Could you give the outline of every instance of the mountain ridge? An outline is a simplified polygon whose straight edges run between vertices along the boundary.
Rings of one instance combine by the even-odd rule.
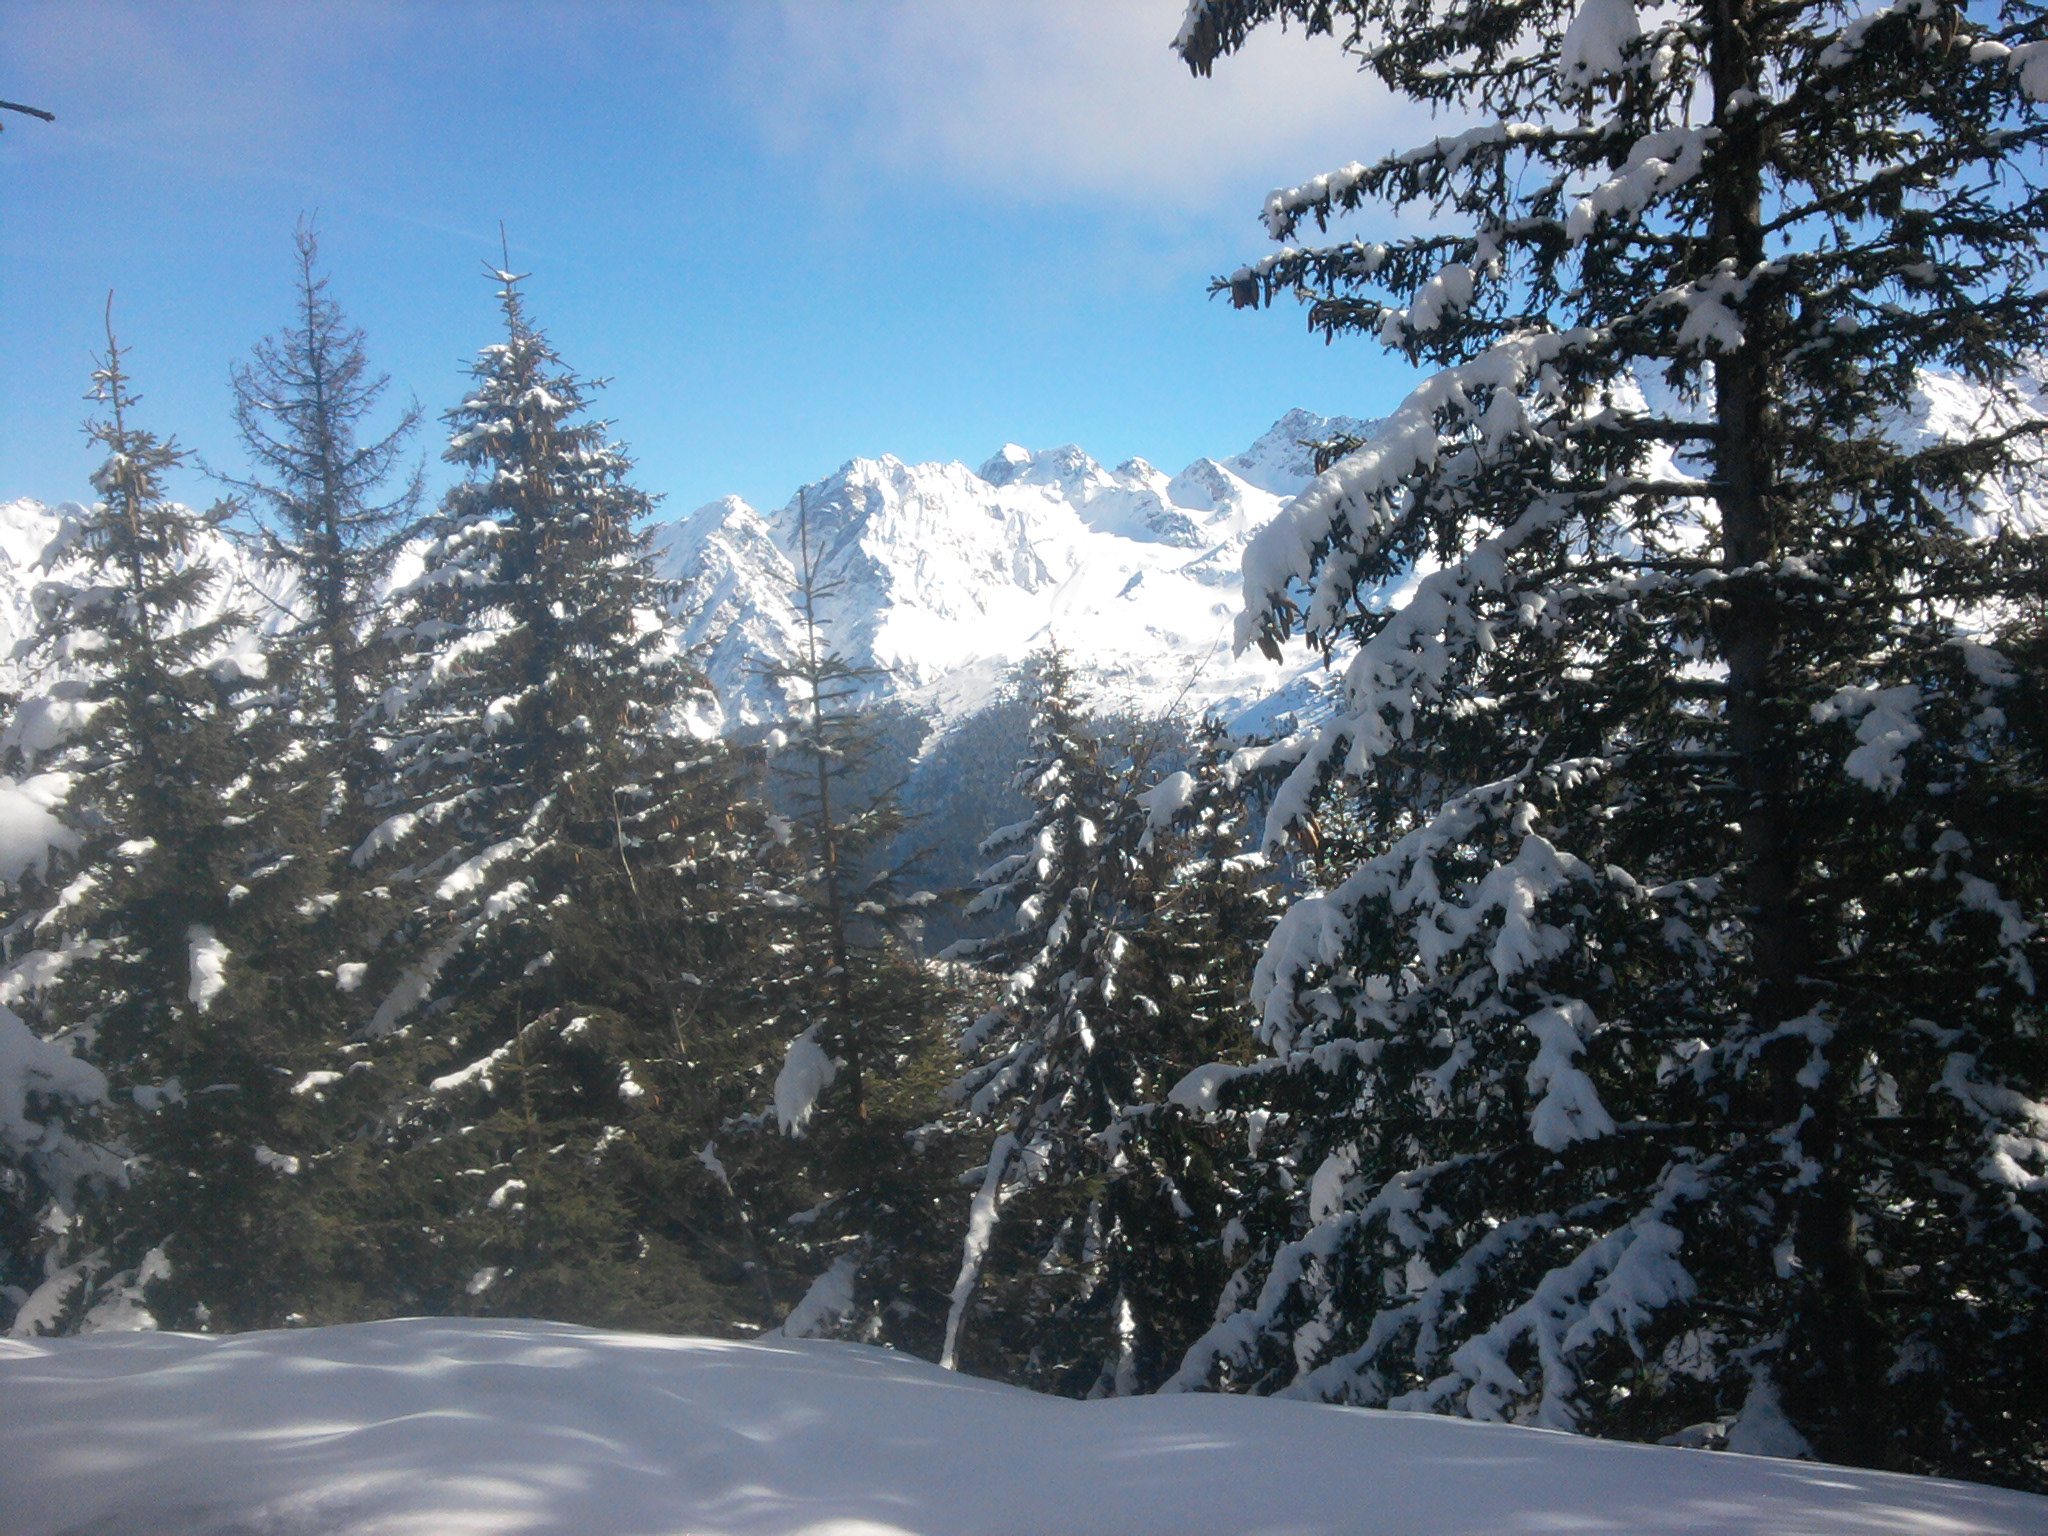
[[[804,628],[795,593],[806,539],[828,593],[819,606],[823,643],[871,674],[869,700],[895,699],[933,720],[935,735],[1001,697],[1016,666],[1034,651],[1059,643],[1106,708],[1150,714],[1178,702],[1235,716],[1255,709],[1302,670],[1229,654],[1243,544],[1314,477],[1310,441],[1369,429],[1367,423],[1294,409],[1237,455],[1199,458],[1172,476],[1137,457],[1108,469],[1074,443],[1036,450],[1005,443],[976,470],[956,461],[910,464],[890,454],[852,459],[765,513],[730,495],[652,530],[658,569],[679,588],[671,610],[678,640],[698,653],[719,698],[710,725],[739,732],[766,727],[789,712],[772,668],[798,654]],[[68,531],[85,507],[18,498],[0,503],[0,690],[34,692],[52,659],[29,654],[39,584],[68,577]],[[290,578],[217,529],[192,552],[224,573],[209,609],[239,593],[259,615],[258,631],[277,629],[294,602]],[[411,552],[392,579],[401,584],[418,557]]]
[[[1370,431],[1370,423],[1295,409],[1238,455],[1198,459],[1172,476],[1137,458],[1108,469],[1072,443],[1035,451],[1007,443],[976,470],[956,462],[909,464],[891,455],[855,459],[803,486],[783,507],[765,513],[732,496],[709,503],[657,533],[660,568],[681,586],[681,637],[702,654],[732,728],[764,724],[787,710],[764,666],[795,655],[803,632],[794,589],[807,546],[825,594],[817,606],[825,641],[856,667],[876,669],[871,697],[897,697],[948,722],[989,702],[1018,661],[1054,642],[1068,649],[1106,704],[1141,710],[1182,702],[1232,715],[1252,709],[1299,671],[1229,654],[1243,544],[1314,478],[1313,441]]]

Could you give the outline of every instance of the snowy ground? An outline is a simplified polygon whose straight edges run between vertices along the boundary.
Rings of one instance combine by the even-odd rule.
[[[409,1536],[807,1533],[811,1536],[1132,1533],[1632,1533],[2048,1533],[2048,1500],[1972,1486],[1709,1453],[1639,1447],[1446,1419],[1213,1396],[1070,1403],[958,1376],[883,1350],[818,1342],[732,1343],[601,1332],[542,1322],[412,1320],[221,1338],[146,1333],[0,1342],[0,1524],[7,1536]]]

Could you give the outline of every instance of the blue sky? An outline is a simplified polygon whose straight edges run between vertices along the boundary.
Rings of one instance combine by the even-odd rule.
[[[1255,215],[1266,190],[1435,132],[1425,120],[1404,120],[1327,42],[1275,33],[1197,81],[1168,52],[1181,0],[732,0],[728,3],[233,3],[12,0],[0,49],[0,96],[55,110],[54,126],[10,117],[0,146],[0,497],[84,498],[93,460],[78,426],[108,289],[149,424],[229,472],[241,467],[227,412],[228,366],[287,318],[291,226],[301,210],[317,213],[335,297],[369,334],[373,361],[434,418],[460,395],[464,362],[493,337],[495,314],[482,267],[504,221],[535,317],[578,371],[614,380],[602,403],[672,517],[727,492],[770,505],[854,455],[980,461],[1008,439],[1038,448],[1072,440],[1108,463],[1138,454],[1167,469],[1240,449],[1290,406],[1369,415],[1396,401],[1407,376],[1364,344],[1324,348],[1292,308],[1246,315],[1206,296],[1207,279],[1266,249]],[[216,491],[195,471],[174,488],[188,500]],[[448,479],[428,442],[430,482]]]

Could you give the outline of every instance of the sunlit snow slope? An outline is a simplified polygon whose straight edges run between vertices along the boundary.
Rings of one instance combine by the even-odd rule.
[[[78,583],[92,578],[74,543],[84,506],[68,502],[52,508],[30,498],[0,502],[0,691],[33,693],[50,679],[52,664],[61,673],[62,655],[31,655],[26,644],[37,631],[36,592],[45,582]],[[287,573],[265,567],[217,530],[207,530],[184,559],[211,564],[219,575],[195,621],[211,618],[230,605],[256,616],[258,630],[279,629],[294,600],[294,583]],[[252,670],[262,667],[253,635],[229,636],[213,664]],[[12,728],[34,734],[36,711],[31,707],[28,719],[17,716]]]
[[[1154,709],[1180,701],[1232,715],[1271,693],[1289,677],[1259,657],[1232,658],[1228,639],[1239,596],[1239,561],[1248,538],[1314,477],[1308,442],[1366,429],[1360,422],[1294,411],[1235,458],[1201,459],[1171,477],[1138,459],[1108,470],[1074,446],[1031,452],[1011,444],[981,466],[856,459],[767,515],[732,497],[710,504],[660,534],[664,571],[685,583],[686,638],[703,647],[731,720],[774,719],[783,708],[760,663],[794,653],[803,628],[792,590],[805,542],[829,595],[820,607],[826,640],[853,663],[887,671],[877,692],[896,692],[946,718],[968,713],[988,699],[1017,661],[1054,641],[1070,651],[1104,703]]]
[[[800,498],[820,579],[831,590],[820,610],[823,641],[858,666],[879,668],[871,693],[900,695],[946,722],[974,712],[1004,687],[1015,664],[1053,641],[1068,649],[1101,705],[1152,711],[1180,703],[1234,717],[1279,693],[1310,664],[1303,654],[1284,672],[1257,655],[1233,658],[1228,639],[1239,602],[1240,560],[1248,538],[1314,477],[1309,442],[1367,430],[1366,423],[1294,410],[1237,456],[1199,460],[1172,476],[1136,459],[1108,470],[1073,445],[1035,452],[1008,445],[975,471],[960,463],[906,464],[892,456],[853,460],[768,514],[726,497],[654,532],[663,573],[681,582],[676,611],[683,640],[702,649],[730,726],[775,720],[787,712],[765,669],[796,654],[803,630],[793,591],[803,543]],[[0,504],[0,673],[0,687],[23,685],[8,659],[33,628],[32,595],[72,508],[19,500]],[[274,617],[289,600],[275,576],[217,539],[202,552],[231,578],[213,594]]]
[[[967,1378],[877,1348],[822,1342],[731,1343],[606,1332],[524,1321],[412,1320],[222,1338],[140,1333],[0,1343],[0,1530],[18,1536],[630,1536],[798,1533],[1026,1536],[1347,1532],[1413,1536],[1576,1532],[1677,1533],[1977,1533],[1986,1536],[2048,1531],[2048,1499],[1964,1485],[1729,1455],[1613,1444],[1542,1431],[1274,1400],[1204,1395],[1075,1403]]]

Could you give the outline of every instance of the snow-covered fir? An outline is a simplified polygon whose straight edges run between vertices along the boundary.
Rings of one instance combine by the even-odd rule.
[[[1322,33],[1395,94],[1480,121],[1272,193],[1263,215],[1276,249],[1223,281],[1238,306],[1303,301],[1314,329],[1394,350],[1425,371],[1384,425],[1256,536],[1246,556],[1240,646],[1304,637],[1343,668],[1330,712],[1238,764],[1276,773],[1265,842],[1316,870],[1267,943],[1250,991],[1261,1058],[1204,1069],[1174,1095],[1202,1123],[1246,1134],[1248,1179],[1228,1206],[1241,1261],[1173,1386],[1235,1388],[2027,1481],[2042,1476],[2043,1414],[2011,1341],[2038,1326],[2048,1150],[2043,1079],[2040,592],[2043,577],[2040,240],[2048,199],[2028,173],[2048,132],[2039,15],[1905,1],[1849,17],[1834,5],[1426,4],[1391,15],[1369,0],[1193,0],[1176,47],[1205,74],[1275,20]],[[1385,245],[1331,230],[1380,212]]]

